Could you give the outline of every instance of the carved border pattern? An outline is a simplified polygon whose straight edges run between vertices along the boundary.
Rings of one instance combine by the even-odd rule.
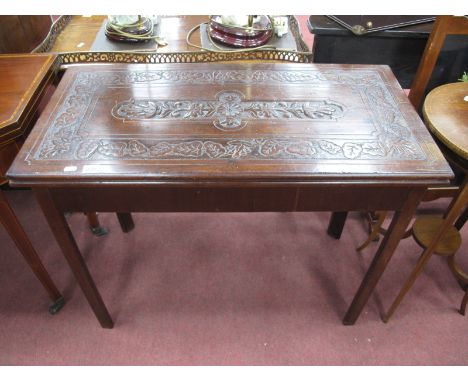
[[[221,91],[216,96],[217,100],[189,100],[165,101],[150,99],[132,99],[118,103],[112,108],[111,113],[115,118],[125,120],[159,120],[163,119],[182,120],[186,119],[211,121],[216,128],[225,131],[237,131],[246,126],[248,120],[267,119],[315,119],[332,121],[341,118],[344,114],[344,106],[336,102],[325,99],[292,102],[284,101],[243,101],[245,95],[238,91]]]
[[[330,159],[376,159],[391,158],[395,160],[423,160],[427,158],[412,136],[406,122],[401,116],[398,106],[377,72],[359,70],[350,72],[331,69],[324,71],[304,70],[300,71],[262,70],[248,71],[227,69],[211,71],[209,70],[125,71],[81,72],[77,74],[67,96],[42,142],[34,154],[34,159],[68,159],[71,153],[77,158],[110,158],[117,154],[124,158],[154,158],[167,159],[212,158],[209,147],[216,147],[223,153],[216,158],[241,158],[269,159],[280,158],[299,159],[303,158]],[[349,86],[359,93],[371,112],[375,128],[372,139],[359,141],[352,139],[346,140],[340,137],[333,139],[300,139],[296,138],[275,140],[264,137],[241,140],[226,140],[222,143],[212,139],[172,142],[162,140],[158,141],[95,139],[79,134],[79,128],[96,91],[103,86],[123,86],[131,84],[148,82],[214,84],[235,83],[296,83],[319,84],[331,83]],[[189,155],[182,154],[191,144],[200,148]],[[265,145],[274,146],[271,150],[277,154],[263,155],[267,151]],[[242,151],[245,155],[239,155],[234,147],[239,146],[242,141]],[[160,151],[166,154],[155,155],[158,146],[168,148]],[[117,145],[115,151],[112,145]]]
[[[79,146],[76,152],[76,159],[107,159],[112,158],[165,159],[187,159],[191,158],[204,159],[237,159],[241,158],[256,159],[312,159],[316,158],[329,159],[384,158],[386,149],[376,141],[335,142],[323,139],[301,139],[292,137],[279,139],[262,138],[236,139],[180,140],[175,141],[167,140],[143,140],[99,139],[83,141]]]
[[[150,83],[169,84],[177,83],[184,84],[215,84],[219,85],[230,84],[262,84],[274,82],[279,83],[297,83],[318,84],[328,80],[338,83],[342,83],[353,84],[357,81],[361,83],[374,83],[379,79],[374,75],[360,75],[359,79],[336,76],[316,71],[294,70],[287,71],[277,70],[256,70],[252,71],[224,69],[220,70],[185,70],[170,69],[166,70],[144,70],[122,71],[81,72],[77,75],[81,83],[98,83],[102,86],[127,86],[135,84],[146,84]]]

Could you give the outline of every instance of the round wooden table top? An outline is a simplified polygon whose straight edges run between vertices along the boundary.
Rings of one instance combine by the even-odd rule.
[[[443,85],[432,90],[427,96],[424,102],[423,113],[428,127],[435,136],[456,154],[464,159],[468,159],[468,82],[460,82]]]

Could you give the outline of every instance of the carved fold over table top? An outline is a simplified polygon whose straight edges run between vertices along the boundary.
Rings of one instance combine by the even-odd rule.
[[[107,181],[111,183],[210,180],[258,181],[263,180],[339,181],[435,182],[447,180],[452,174],[441,154],[387,66],[284,64],[249,64],[102,65],[73,67],[67,70],[57,90],[9,172],[10,179],[19,183]]]

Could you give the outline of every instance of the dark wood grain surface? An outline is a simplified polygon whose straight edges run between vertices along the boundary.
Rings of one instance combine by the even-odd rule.
[[[0,15],[0,53],[29,53],[41,43],[45,39],[48,34],[52,24],[52,18],[48,15]]]
[[[444,85],[432,90],[428,95],[425,100],[423,108],[424,117],[431,132],[439,139],[451,150],[463,159],[468,160],[468,82],[462,82]]]
[[[52,99],[8,175],[16,184],[74,183],[107,182],[117,185],[129,182],[160,183],[238,181],[242,182],[261,181],[345,182],[430,183],[444,182],[451,177],[451,170],[387,66],[271,64],[178,64],[174,65],[87,66],[68,69]]]
[[[23,143],[25,138],[37,119],[37,108],[54,76],[55,62],[55,55],[49,54],[39,55],[17,54],[0,55],[0,185],[7,182],[5,176],[8,169]]]
[[[43,90],[43,85],[49,81],[54,67],[55,54],[38,54],[34,55],[24,54],[6,54],[0,56],[0,136],[3,142],[7,137],[21,134],[22,120],[25,118],[29,108],[36,99],[35,96]]]

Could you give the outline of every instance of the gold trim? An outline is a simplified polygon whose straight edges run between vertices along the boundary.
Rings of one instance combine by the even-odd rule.
[[[295,39],[297,50],[260,49],[255,51],[247,52],[236,51],[232,52],[228,51],[214,51],[216,52],[202,51],[156,52],[158,51],[146,52],[134,50],[132,51],[104,51],[100,52],[90,51],[60,52],[59,55],[62,65],[89,63],[197,63],[208,62],[258,60],[283,61],[289,62],[308,63],[313,62],[313,54],[305,42],[302,37],[297,19],[293,16],[289,16],[288,19],[290,31]]]
[[[199,63],[208,62],[256,60],[284,61],[288,62],[307,63],[312,62],[312,53],[308,54],[301,52],[286,50],[260,50],[248,52],[225,52],[221,51],[217,52],[197,51],[173,52],[163,53],[151,53],[120,51],[92,52],[68,52],[59,54],[61,65],[77,64],[84,63]]]
[[[61,16],[52,24],[48,34],[45,38],[36,48],[31,51],[31,53],[45,53],[49,52],[52,47],[55,43],[58,36],[64,29],[72,19],[72,16],[68,15]]]
[[[312,62],[312,53],[307,45],[303,39],[298,20],[295,16],[291,15],[289,18],[289,26],[295,40],[297,42],[299,46],[297,47],[300,52],[306,52],[310,54],[310,62]]]

